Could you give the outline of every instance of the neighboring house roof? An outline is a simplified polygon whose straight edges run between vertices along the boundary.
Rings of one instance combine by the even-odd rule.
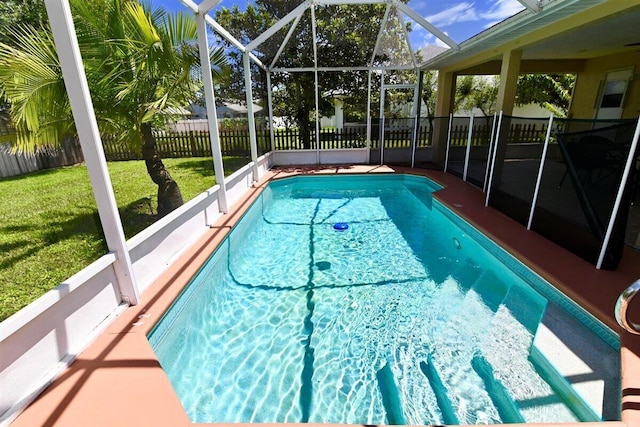
[[[420,49],[419,53],[423,62],[426,62],[439,55],[449,50],[449,48],[436,45],[428,45]]]
[[[216,101],[216,112],[218,117],[220,117],[228,114],[229,115],[238,116],[247,115],[248,111],[246,104],[234,103],[235,102]],[[198,105],[192,105],[190,114],[202,115],[206,115],[206,108],[202,106]],[[253,106],[254,113],[261,113],[264,108],[254,103]]]
[[[225,102],[224,101],[219,103],[216,107],[219,113],[220,112],[225,110],[233,112],[236,114],[247,114],[248,110],[246,103],[243,105],[239,103]],[[264,108],[254,103],[253,108],[254,113],[257,113],[263,110]]]

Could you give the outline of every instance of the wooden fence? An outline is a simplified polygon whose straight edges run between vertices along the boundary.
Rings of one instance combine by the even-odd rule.
[[[0,146],[0,178],[22,174],[39,170],[75,164],[83,161],[81,149],[76,138],[67,138],[60,149],[40,149],[33,155],[19,154],[12,154],[7,146]],[[209,132],[205,130],[193,130],[185,132],[171,131],[159,131],[155,133],[159,155],[163,158],[206,157],[211,155]],[[342,149],[366,147],[366,125],[355,125],[338,130],[324,129],[320,131],[320,149]],[[249,133],[247,128],[220,130],[220,140],[222,156],[250,157]],[[509,143],[520,143],[543,142],[546,131],[546,123],[511,123],[507,137]],[[276,150],[289,150],[316,149],[315,128],[310,131],[310,147],[305,147],[298,129],[279,129],[274,132],[274,145]],[[385,126],[384,135],[384,148],[410,148],[414,129],[410,124],[402,126]],[[103,146],[107,160],[112,161],[142,159],[140,154],[107,136],[103,136]],[[475,124],[472,136],[472,146],[488,145],[491,132],[491,124]],[[468,134],[468,123],[453,126],[451,130],[451,146],[462,146],[467,144]],[[256,133],[258,144],[258,156],[271,150],[270,134],[268,129],[259,129]],[[417,138],[419,148],[432,145],[432,128],[428,125],[419,126]],[[371,132],[371,149],[380,149],[380,129],[378,124],[373,124]]]
[[[155,133],[158,154],[163,158],[206,157],[211,156],[211,145],[208,131],[193,130],[185,132],[170,132],[160,131]],[[229,156],[250,157],[250,148],[249,135],[248,130],[233,130],[220,133],[221,152],[223,156]],[[141,155],[130,148],[108,137],[103,137],[103,145],[106,157],[109,161],[141,159]],[[259,156],[271,150],[270,137],[268,131],[257,132],[258,148]]]
[[[529,143],[544,143],[547,130],[547,123],[534,123],[523,123],[512,124],[509,128],[506,139],[508,144]],[[488,145],[491,137],[491,124],[483,124],[479,125],[475,125],[472,134],[471,145],[474,146]],[[462,124],[460,125],[454,125],[451,130],[450,146],[467,146],[469,129],[468,124]]]
[[[81,148],[77,138],[70,137],[65,138],[60,148],[41,147],[37,149],[35,153],[13,153],[9,143],[0,145],[0,178],[4,178],[15,176],[46,169],[50,169],[77,164],[84,160]]]

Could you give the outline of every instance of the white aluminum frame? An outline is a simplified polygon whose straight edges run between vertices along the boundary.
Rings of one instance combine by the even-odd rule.
[[[527,230],[530,230],[533,222],[535,208],[536,206],[544,168],[552,129],[554,118],[553,112],[549,117],[548,128],[546,134],[545,141],[542,154],[537,178],[528,221],[527,226]]]
[[[253,168],[253,180],[257,181],[257,138],[255,132],[249,65],[251,60],[267,73],[268,88],[271,92],[270,73],[274,71],[294,72],[313,71],[315,76],[316,112],[319,112],[318,71],[348,71],[365,70],[369,72],[368,94],[369,98],[367,125],[367,146],[370,151],[371,125],[370,111],[371,71],[381,70],[383,75],[382,82],[384,86],[384,70],[419,69],[406,30],[403,26],[404,41],[411,52],[412,66],[374,66],[375,57],[392,7],[396,9],[403,22],[407,16],[453,48],[458,48],[456,43],[410,8],[397,0],[306,0],[258,37],[245,46],[207,13],[222,0],[203,0],[198,4],[192,0],[179,0],[195,14],[198,27],[198,43],[203,70],[210,68],[207,26],[242,52],[245,69],[245,79]],[[88,168],[108,246],[117,255],[116,269],[123,300],[135,305],[139,301],[140,295],[132,272],[130,259],[108,172],[84,71],[69,7],[68,0],[46,0],[46,5],[59,54],[60,60],[85,158]],[[315,10],[316,5],[340,5],[381,4],[387,4],[372,56],[368,64],[358,67],[318,67]],[[314,66],[310,69],[278,69],[274,67],[304,13],[311,8],[314,54]],[[202,72],[214,167],[217,182],[221,189],[219,208],[224,214],[228,211],[224,173],[220,150],[215,99],[210,73]],[[264,65],[252,51],[293,21],[291,27],[275,58],[269,66]],[[316,113],[316,149],[319,161],[319,115]],[[384,118],[381,116],[381,162],[384,154]],[[384,109],[384,87],[381,88],[381,108]],[[270,117],[273,118],[271,93],[269,93]],[[271,144],[274,149],[273,127],[271,123]]]
[[[449,120],[447,136],[447,140],[445,154],[445,158],[444,167],[443,171],[446,173],[447,172],[448,164],[449,152],[450,148],[451,132],[453,116],[453,113],[449,113]]]
[[[601,269],[604,258],[611,236],[615,222],[617,218],[623,195],[629,175],[635,161],[635,157],[636,151],[640,137],[640,116],[637,123],[629,153],[616,197],[612,213],[608,225],[601,250],[599,256],[596,267],[597,269]]]
[[[463,181],[467,181],[468,168],[470,156],[471,144],[473,133],[474,120],[474,116],[473,111],[470,116],[469,123],[469,129],[468,134],[467,145],[465,153],[465,159],[463,169]]]
[[[204,0],[198,5],[192,0],[179,0],[196,14],[202,14],[207,24],[222,37],[242,52],[244,57],[250,59],[265,71],[270,82],[270,72],[314,72],[316,107],[316,142],[317,158],[319,162],[320,141],[319,136],[319,116],[318,71],[369,71],[369,82],[372,70],[407,70],[414,69],[419,73],[419,64],[415,57],[405,25],[403,25],[403,38],[410,52],[412,65],[399,66],[373,66],[391,9],[395,7],[401,20],[405,23],[405,15],[412,19],[419,25],[452,48],[458,49],[458,44],[406,5],[396,0],[306,0],[245,46],[223,27],[207,14],[221,0]],[[318,67],[315,5],[365,5],[367,4],[387,4],[370,61],[366,66],[352,67]],[[291,68],[275,66],[306,10],[311,9],[312,32],[314,55],[314,67]],[[267,67],[251,52],[290,23],[292,23],[274,58]],[[367,146],[370,150],[371,125],[368,113],[367,138]],[[274,149],[274,135],[271,131],[271,144]],[[252,143],[252,161],[255,163],[254,148]],[[251,116],[251,103],[248,102],[248,115]],[[248,88],[250,81],[245,76],[245,83]],[[215,114],[215,107],[213,111],[207,111],[208,115]],[[370,83],[367,92],[370,99]],[[414,106],[416,101],[418,95],[414,95]],[[381,147],[381,159],[383,156],[383,147]],[[268,92],[273,88],[268,84]],[[415,134],[413,141],[415,151]],[[272,118],[272,108],[269,116]],[[272,97],[270,92],[267,97]],[[243,58],[246,67],[246,59]],[[414,161],[412,156],[412,166]]]
[[[216,182],[221,187],[219,205],[222,213],[228,213],[227,193],[225,181],[224,167],[221,153],[217,115],[215,104],[215,97],[211,73],[202,71],[204,96],[207,113],[207,118],[209,129],[209,135]],[[210,63],[208,39],[206,24],[205,15],[200,13],[195,16],[197,27],[200,58],[201,64],[209,64],[202,68],[210,69]]]
[[[68,0],[45,0],[45,6],[48,14],[64,80],[84,158],[88,171],[108,249],[115,254],[114,270],[117,278],[117,285],[123,301],[136,306],[140,301],[140,294],[133,269],[108,169],[84,68]]]
[[[487,162],[484,179],[483,186],[483,192],[486,192],[490,167],[491,160],[492,156],[492,152],[494,145],[494,139],[496,127],[497,117],[497,113],[494,112],[492,123],[492,131],[491,129],[489,148],[487,158]]]
[[[491,163],[491,168],[489,178],[489,180],[487,184],[487,188],[485,202],[485,207],[488,207],[491,190],[491,186],[493,179],[494,170],[499,141],[502,122],[503,111],[501,110],[499,114],[498,123],[497,127],[493,153]]]

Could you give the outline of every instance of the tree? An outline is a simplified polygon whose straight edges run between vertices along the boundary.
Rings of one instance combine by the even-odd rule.
[[[317,50],[320,66],[366,66],[371,60],[375,41],[378,35],[385,7],[384,3],[365,5],[318,5],[315,9],[317,28]],[[303,147],[310,148],[315,107],[315,78],[313,72],[272,73],[274,104],[280,107],[279,113],[292,118],[299,127]],[[297,0],[284,0],[280,1],[256,0],[255,4],[249,4],[243,13],[237,6],[232,9],[223,8],[217,11],[216,20],[227,29],[245,46],[273,25],[290,11],[301,3]],[[332,95],[348,96],[350,105],[362,105],[365,112],[367,78],[366,73],[332,72],[320,72],[318,77],[321,96],[319,108],[322,115],[330,115],[334,109],[330,99]],[[312,29],[310,15],[308,10],[302,17],[289,41],[286,45],[276,65],[281,68],[313,67]],[[230,86],[219,95],[224,98],[244,97],[244,81],[241,52],[230,52],[230,61],[233,72]],[[262,44],[255,53],[265,64],[270,65],[279,49],[288,29],[287,26]],[[255,96],[266,99],[266,75],[254,65],[252,69]],[[380,64],[393,59],[386,55],[379,55],[374,62]],[[401,35],[402,28],[397,21],[390,29]],[[380,79],[376,73],[373,77],[374,85]]]
[[[160,122],[164,113],[174,108],[189,105],[200,89],[200,82],[194,76],[199,63],[195,20],[190,16],[179,13],[174,15],[168,14],[161,8],[150,10],[133,0],[75,0],[71,3],[80,48],[96,114],[102,134],[112,135],[117,141],[142,154],[149,175],[158,188],[158,215],[163,216],[183,203],[179,187],[166,169],[158,154],[152,128]],[[10,31],[14,44],[0,43],[0,82],[11,105],[10,114],[17,133],[16,150],[31,151],[41,145],[59,145],[64,135],[75,132],[74,125],[60,67],[51,33],[48,28],[37,28],[27,24]],[[216,51],[211,61],[219,64],[223,58],[221,51]]]
[[[0,34],[0,42],[5,43],[11,43],[12,39],[9,35],[9,31],[19,26],[27,24],[37,27],[42,26],[47,20],[46,8],[43,0],[3,0],[0,4],[0,26],[3,30]]]
[[[11,44],[13,41],[9,35],[11,30],[21,25],[28,24],[39,27],[47,20],[46,11],[43,0],[3,0],[0,4],[0,34],[0,42]],[[3,95],[2,87],[0,83],[0,120],[6,114],[9,107],[9,104]]]
[[[575,83],[575,75],[569,74],[561,74],[557,75],[549,74],[527,74],[519,76],[516,100],[517,105],[537,104],[554,113],[556,116],[565,117],[569,107],[574,83]]]
[[[490,78],[466,75],[459,78],[456,87],[456,91],[454,101],[456,111],[464,110],[465,111],[470,111],[474,109],[479,109],[485,117],[494,113],[497,99],[498,87],[498,80],[496,77]]]
[[[555,75],[551,74],[524,74],[518,78],[515,102],[517,106],[536,104],[552,112],[557,116],[564,117],[568,110],[575,80],[575,76],[570,74]],[[480,109],[485,116],[492,115],[495,111],[499,81],[499,76],[494,76],[490,78],[467,75],[457,78],[454,106],[456,111],[464,110],[469,111],[475,108]]]

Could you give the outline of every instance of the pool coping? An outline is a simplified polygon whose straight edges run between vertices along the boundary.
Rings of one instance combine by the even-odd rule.
[[[357,166],[291,167],[271,169],[256,186],[252,188],[190,249],[144,292],[142,304],[128,308],[13,422],[11,426],[55,425],[132,426],[193,426],[159,363],[146,337],[165,312],[267,184],[274,180],[298,175],[352,173],[362,174],[397,173],[425,176],[445,187],[433,194],[439,201],[496,242],[515,257],[565,293],[614,330],[620,332],[613,316],[613,305],[620,292],[640,276],[640,254],[626,252],[617,272],[598,271],[591,265],[491,208],[484,208],[484,196],[478,189],[451,175],[436,171],[399,167]],[[622,422],[574,423],[575,426],[601,425],[611,426],[640,425],[640,337],[621,333]]]

